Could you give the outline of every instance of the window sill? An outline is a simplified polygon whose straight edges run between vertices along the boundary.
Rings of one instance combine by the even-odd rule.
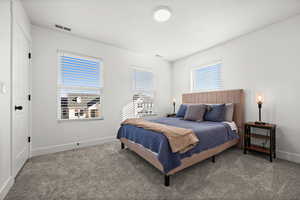
[[[86,118],[82,119],[57,119],[58,122],[68,122],[71,121],[69,122],[74,121],[72,122],[77,121],[91,121],[104,120],[103,116],[102,118],[96,118],[84,119]]]
[[[155,113],[151,114],[144,114],[138,115],[142,117],[147,116],[157,116],[157,114]]]

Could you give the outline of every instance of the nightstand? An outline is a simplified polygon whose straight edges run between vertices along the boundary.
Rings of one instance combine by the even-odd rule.
[[[167,117],[176,117],[176,114],[167,114],[166,118]]]
[[[249,123],[245,123],[245,127],[244,146],[244,154],[246,154],[248,150],[253,151],[261,152],[266,154],[269,155],[270,162],[272,162],[274,156],[275,159],[276,157],[276,125],[267,123],[265,124],[255,124],[255,122],[247,122]],[[268,141],[269,145],[269,148],[265,147],[255,144],[252,143],[252,139],[256,138],[254,139],[256,139]],[[267,130],[267,134],[263,134],[255,133],[254,128]]]

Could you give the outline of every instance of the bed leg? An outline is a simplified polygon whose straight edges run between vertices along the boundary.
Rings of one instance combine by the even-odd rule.
[[[124,143],[121,142],[121,149],[124,149],[125,147]]]
[[[216,155],[212,156],[212,162],[215,163],[215,156]]]
[[[164,183],[167,188],[170,184],[170,176],[166,175],[165,176],[165,183]]]

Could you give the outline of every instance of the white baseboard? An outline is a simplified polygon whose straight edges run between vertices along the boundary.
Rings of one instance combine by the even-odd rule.
[[[13,186],[14,182],[14,178],[12,177],[11,177],[8,179],[7,180],[0,189],[0,200],[3,200],[8,193],[12,186]]]
[[[118,140],[114,137],[107,137],[103,138],[100,138],[92,140],[78,141],[79,145],[77,145],[77,142],[69,143],[65,144],[55,145],[45,147],[35,148],[31,150],[31,157],[42,155],[59,152],[69,150],[85,147],[92,146],[114,141]]]
[[[283,151],[277,151],[277,157],[282,159],[285,160],[292,161],[290,162],[300,163],[300,154],[287,152]]]
[[[79,147],[76,142],[65,144],[56,145],[44,147],[32,149],[31,153],[31,157],[48,154],[53,153],[80,148],[84,147],[93,146],[109,142],[116,141],[118,140],[114,137],[107,137],[103,138],[100,138],[92,140],[79,141]],[[277,151],[277,157],[286,160],[293,162],[300,163],[300,154],[287,152],[283,151]]]

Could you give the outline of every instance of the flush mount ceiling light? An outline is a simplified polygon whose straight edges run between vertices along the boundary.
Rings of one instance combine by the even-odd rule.
[[[155,21],[160,22],[165,22],[169,20],[171,18],[172,14],[171,10],[166,6],[161,6],[159,7],[154,10],[153,17]]]

